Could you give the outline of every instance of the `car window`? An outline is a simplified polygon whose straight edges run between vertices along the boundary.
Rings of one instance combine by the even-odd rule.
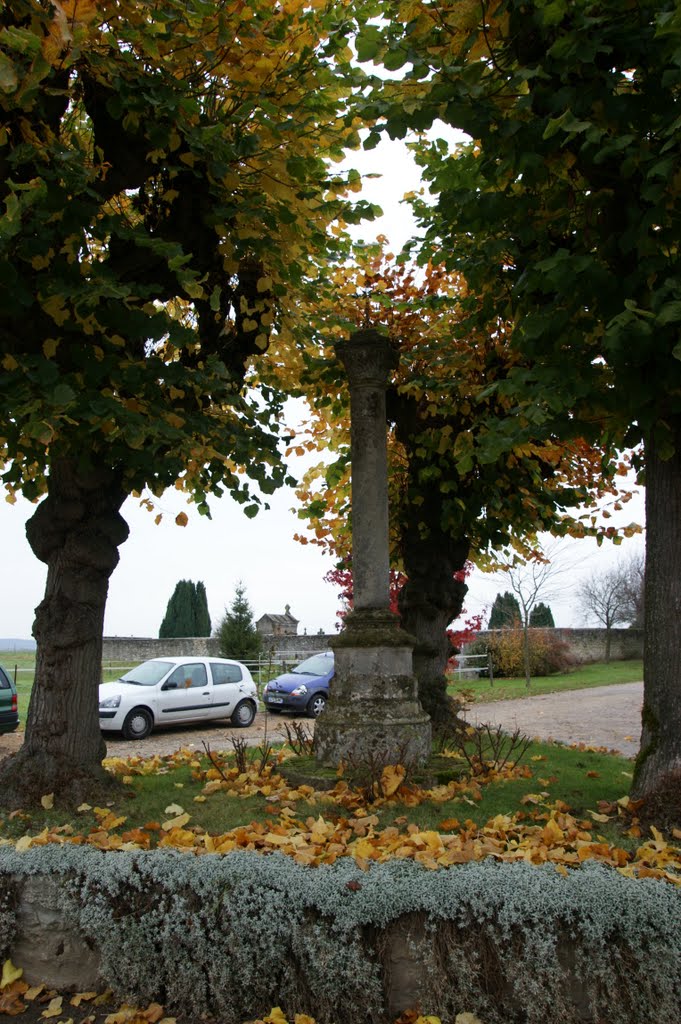
[[[0,689],[7,689],[11,688],[10,685],[10,681],[3,669],[0,666]]]
[[[189,664],[178,666],[168,678],[167,682],[175,682],[179,688],[190,688],[203,686],[207,684],[207,675],[205,666],[201,663]]]
[[[242,680],[243,676],[241,666],[234,664],[224,664],[211,662],[210,664],[214,685],[238,682]]]
[[[327,674],[334,667],[333,657],[327,654],[316,654],[307,659],[291,670],[295,674],[318,676]]]
[[[145,662],[121,676],[121,681],[128,683],[139,685],[152,686],[159,682],[172,666],[172,662],[153,659]]]

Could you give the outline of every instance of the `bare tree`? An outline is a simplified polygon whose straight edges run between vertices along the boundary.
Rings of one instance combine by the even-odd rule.
[[[645,572],[645,558],[643,552],[631,554],[622,567],[622,583],[624,594],[626,615],[624,620],[634,627],[644,629],[644,594]]]
[[[574,569],[573,564],[567,564],[563,559],[564,551],[559,544],[543,548],[537,547],[536,558],[527,562],[520,562],[515,558],[506,560],[502,570],[503,574],[518,602],[521,612],[521,623],[523,631],[523,656],[525,672],[526,688],[530,688],[530,648],[529,639],[530,617],[533,609],[540,599],[547,601],[555,598],[569,586],[570,581],[566,578],[566,574]]]
[[[633,554],[625,561],[610,569],[594,573],[579,586],[578,595],[586,611],[591,612],[606,630],[606,641],[605,660],[609,663],[611,646],[611,630],[615,625],[627,623],[636,627],[643,628],[645,560],[643,554]]]
[[[585,610],[593,614],[606,630],[605,646],[605,657],[606,663],[610,661],[611,645],[611,630],[617,624],[629,621],[626,592],[624,586],[623,570],[621,566],[594,573],[579,585],[578,596]]]

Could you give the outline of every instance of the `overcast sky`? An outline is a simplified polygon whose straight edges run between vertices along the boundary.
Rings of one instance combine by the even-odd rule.
[[[249,520],[228,496],[211,502],[212,520],[197,515],[177,491],[169,491],[158,503],[165,516],[158,527],[154,522],[154,515],[139,507],[139,501],[129,498],[122,511],[130,527],[130,537],[120,548],[120,562],[111,579],[104,631],[106,636],[156,636],[168,602],[178,579],[203,580],[214,626],[232,601],[237,583],[242,581],[256,619],[266,613],[283,613],[286,603],[299,622],[299,633],[333,632],[339,607],[337,591],[322,578],[334,563],[312,545],[302,546],[293,540],[294,532],[303,532],[293,510],[296,498],[291,490],[281,490],[270,499],[271,509]],[[13,507],[0,499],[0,540],[3,570],[0,591],[0,638],[30,638],[35,606],[42,600],[46,569],[33,555],[24,536],[25,523],[34,508],[21,498]],[[379,172],[383,177],[366,182],[365,198],[382,206],[386,214],[381,221],[366,225],[359,234],[368,241],[383,232],[396,250],[411,234],[411,222],[400,202],[404,193],[418,187],[418,172],[401,142],[386,142],[368,154],[358,154],[350,162],[364,173]],[[640,536],[615,549],[611,543],[599,550],[593,541],[574,541],[561,554],[561,564],[575,567],[561,576],[565,584],[561,594],[550,601],[557,626],[580,626],[586,621],[574,593],[577,580],[644,547]],[[504,589],[503,581],[476,573],[469,582],[468,614],[489,610],[497,592]],[[643,521],[643,497],[632,501],[614,522]],[[189,513],[189,524],[182,529],[173,521],[180,510]]]

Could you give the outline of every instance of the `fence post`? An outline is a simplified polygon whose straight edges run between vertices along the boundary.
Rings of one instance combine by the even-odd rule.
[[[488,648],[487,654],[487,658],[488,672],[490,683],[490,687],[493,687],[494,683],[493,664],[492,654]]]

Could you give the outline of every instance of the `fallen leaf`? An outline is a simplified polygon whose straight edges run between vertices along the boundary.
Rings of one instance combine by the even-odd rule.
[[[59,1016],[62,1012],[62,1007],[63,997],[60,995],[53,998],[46,1009],[40,1014],[44,1018],[49,1018]]]
[[[41,797],[41,804],[44,809],[48,810],[53,808],[54,802],[54,794],[50,793]]]
[[[2,974],[0,981],[0,989],[4,989],[20,978],[23,973],[23,969],[14,966],[11,960],[7,959],[3,964]]]

